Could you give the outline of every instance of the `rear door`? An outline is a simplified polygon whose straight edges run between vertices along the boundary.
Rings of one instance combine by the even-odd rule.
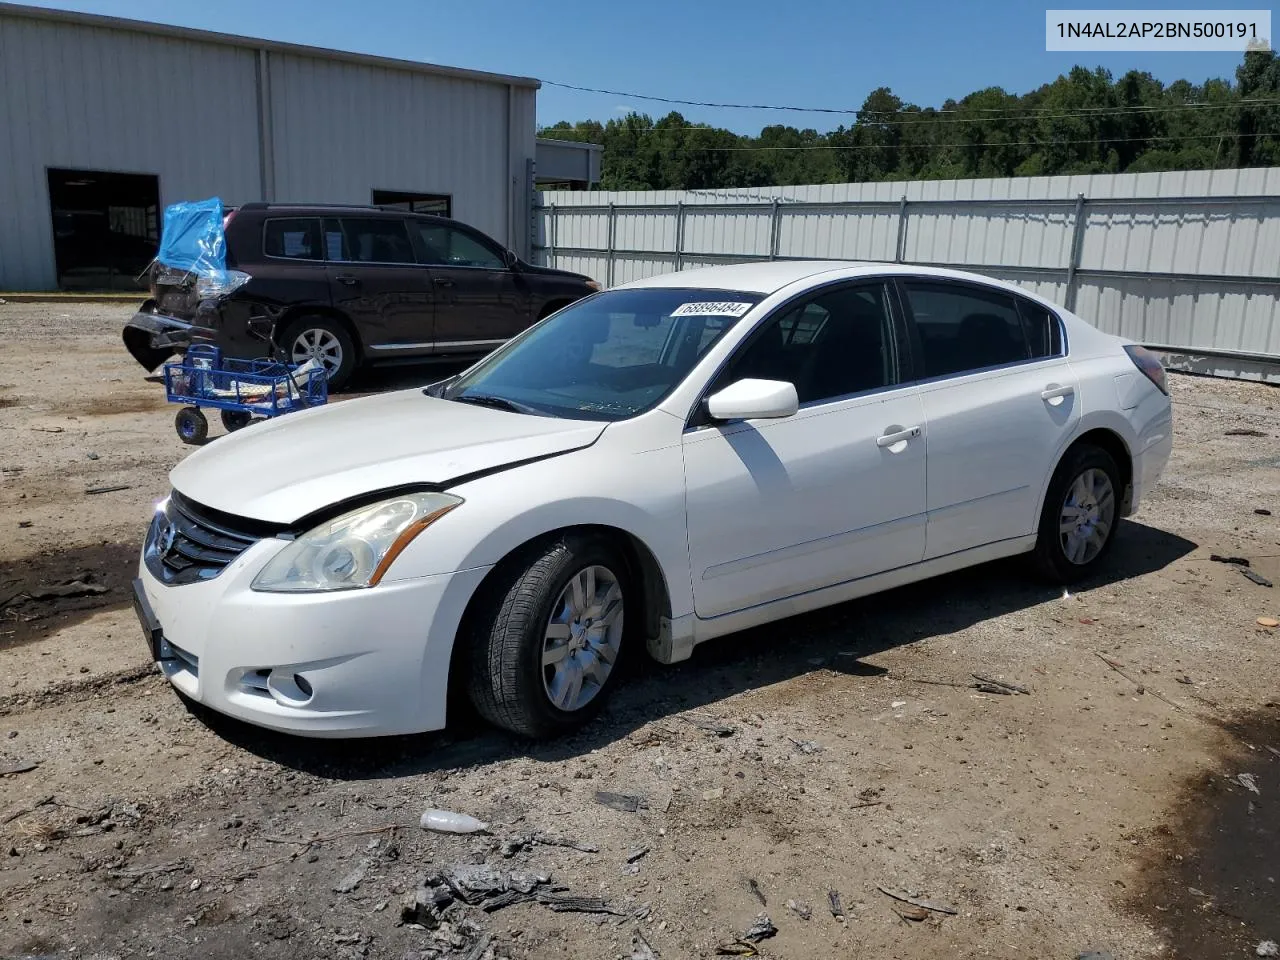
[[[927,476],[927,511],[926,558],[934,558],[986,544],[1034,534],[1038,525],[1037,508],[1054,461],[1079,420],[1077,380],[1065,357],[1060,322],[1042,307],[1000,289],[959,281],[920,278],[899,281],[916,337],[916,359],[926,426]]]
[[[507,264],[504,250],[488,237],[456,224],[440,220],[410,220],[419,257],[429,270],[436,299],[436,352],[481,352],[495,347],[532,324],[532,305],[527,281]]]
[[[398,217],[343,217],[325,217],[323,237],[327,271],[333,304],[348,315],[356,325],[363,344],[373,354],[418,353],[430,351],[434,335],[434,307],[429,273],[418,263],[404,220]]]

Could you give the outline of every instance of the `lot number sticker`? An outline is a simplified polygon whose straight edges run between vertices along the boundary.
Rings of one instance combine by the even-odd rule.
[[[751,309],[752,303],[721,301],[703,301],[701,302],[690,302],[682,304],[671,313],[671,317],[692,316],[725,316],[739,318]]]

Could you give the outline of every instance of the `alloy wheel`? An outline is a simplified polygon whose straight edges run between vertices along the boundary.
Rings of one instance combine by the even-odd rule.
[[[606,566],[594,565],[581,570],[571,578],[556,601],[545,631],[541,662],[544,689],[551,703],[564,712],[572,712],[586,706],[601,690],[613,669],[618,656],[624,619],[623,594],[618,578]]]

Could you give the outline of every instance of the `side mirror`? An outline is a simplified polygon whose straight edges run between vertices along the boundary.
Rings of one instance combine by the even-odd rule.
[[[504,250],[503,257],[504,262],[508,268],[513,268],[518,264],[519,260],[518,257],[512,250]]]
[[[795,386],[789,382],[748,378],[737,381],[707,398],[707,410],[711,417],[720,421],[747,419],[784,418],[794,415],[798,409],[798,396]]]

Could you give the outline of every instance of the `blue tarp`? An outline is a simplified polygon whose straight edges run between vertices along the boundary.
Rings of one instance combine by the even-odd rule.
[[[163,218],[162,234],[157,260],[171,269],[190,272],[203,277],[221,276],[225,274],[225,240],[223,231],[224,207],[218,197],[201,201],[176,203],[166,207]]]

